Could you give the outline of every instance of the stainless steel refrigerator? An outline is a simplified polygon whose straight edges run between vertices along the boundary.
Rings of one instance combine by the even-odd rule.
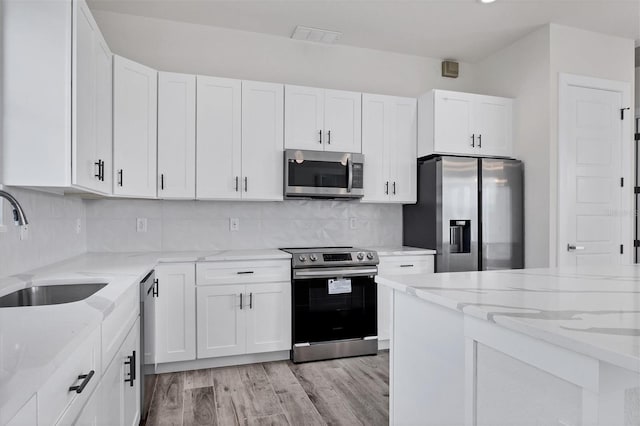
[[[483,270],[515,269],[524,267],[524,216],[523,193],[523,163],[517,160],[444,156],[437,156],[418,161],[418,200],[416,204],[403,206],[403,245],[433,249],[437,251],[435,263],[435,272],[449,272]]]

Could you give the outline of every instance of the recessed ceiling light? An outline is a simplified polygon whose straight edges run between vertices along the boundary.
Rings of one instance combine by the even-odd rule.
[[[297,26],[292,35],[291,34],[291,39],[308,41],[331,44],[335,42],[339,39],[342,34],[341,32],[327,30],[321,29],[302,26]]]
[[[481,3],[486,4],[492,3],[496,0],[477,0]]]

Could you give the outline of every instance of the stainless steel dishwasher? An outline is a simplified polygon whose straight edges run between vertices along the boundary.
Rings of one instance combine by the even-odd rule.
[[[159,291],[158,286],[158,282],[155,278],[155,271],[151,270],[140,283],[140,353],[143,355],[140,358],[140,371],[144,378],[140,387],[140,420],[142,424],[146,419],[151,401],[153,385],[155,378],[155,374],[145,374],[145,364],[154,364],[153,355],[154,357],[155,336],[151,328],[154,324],[155,310],[155,301]]]

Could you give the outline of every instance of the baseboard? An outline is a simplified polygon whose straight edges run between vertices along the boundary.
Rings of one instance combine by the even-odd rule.
[[[159,374],[183,371],[239,365],[286,360],[290,359],[290,350],[283,351],[222,357],[176,362],[158,364],[157,366],[151,365],[144,365],[145,374]]]

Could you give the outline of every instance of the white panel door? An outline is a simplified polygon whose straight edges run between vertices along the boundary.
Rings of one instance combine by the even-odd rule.
[[[390,159],[390,201],[398,203],[415,203],[417,199],[417,118],[416,98],[394,98],[391,103],[392,123],[387,152]]]
[[[156,311],[156,363],[194,360],[196,355],[195,272],[195,265],[190,263],[182,264],[161,264],[156,268],[157,288]]]
[[[145,66],[116,55],[114,59],[114,91],[113,96],[114,110],[114,195],[150,198],[156,197],[157,133],[157,71]]]
[[[559,142],[560,146],[558,198],[559,202],[558,233],[558,266],[577,265],[616,264],[621,262],[620,246],[624,240],[622,235],[621,200],[623,189],[620,182],[623,167],[622,154],[622,123],[619,110],[623,107],[621,92],[569,85],[566,91],[566,99],[560,106],[565,113],[560,125],[563,132]],[[631,252],[631,247],[627,247],[627,253]]]
[[[324,127],[326,135],[324,139],[324,151],[349,152],[353,152],[360,153],[362,149],[361,144],[361,130],[362,126],[361,113],[361,98],[362,94],[358,92],[352,92],[332,90],[324,90]]]
[[[326,137],[324,130],[324,89],[287,85],[285,85],[285,148],[290,149],[315,150],[319,151],[323,150],[323,143]]]
[[[241,195],[241,80],[197,76],[197,124],[196,129],[197,150],[196,169],[197,173],[196,184],[196,198],[201,199],[239,199]]]
[[[291,350],[291,282],[281,282],[281,283],[251,284],[246,286],[245,295],[248,299],[248,304],[245,304],[247,320],[246,325],[246,353],[252,353]]]
[[[196,129],[196,79],[195,75],[160,72],[158,76],[158,197],[165,199],[195,199]]]
[[[125,363],[119,351],[100,379],[100,382],[92,398],[98,397],[97,418],[97,424],[102,425],[119,425],[123,424],[124,391]],[[79,422],[76,424],[83,424]]]
[[[212,357],[236,355],[246,353],[246,317],[244,310],[249,308],[249,301],[244,299],[245,285],[213,285],[211,286],[201,286],[197,288],[197,343],[199,359]]]
[[[74,184],[99,192],[107,194],[111,192],[112,144],[112,55],[99,30],[88,7],[84,1],[74,2],[74,35],[72,87],[75,101],[72,105],[73,122],[76,130],[72,133],[73,157],[72,179]]]
[[[510,157],[512,154],[511,149],[513,136],[512,131],[513,102],[511,99],[488,96],[476,96],[476,101],[474,105],[474,119],[475,127],[474,132],[476,135],[477,141],[476,146],[478,155],[486,155]]]
[[[278,84],[242,81],[242,198],[246,200],[266,200],[279,201],[283,199],[283,177],[284,85]]]
[[[389,175],[390,171],[389,142],[391,135],[391,113],[389,109],[391,105],[390,101],[393,97],[378,95],[362,94],[362,152],[365,156],[366,162],[364,169],[364,196],[361,202],[389,202]]]
[[[145,379],[142,375],[139,348],[140,348],[139,331],[139,318],[134,324],[128,335],[124,341],[120,350],[120,361],[124,366],[123,374],[121,385],[124,389],[123,396],[123,404],[122,408],[123,414],[123,424],[127,426],[138,426],[140,418],[140,387]],[[133,382],[125,381],[131,379],[131,373],[133,373]],[[133,367],[126,363],[133,362]]]
[[[443,153],[466,154],[474,154],[476,142],[473,127],[473,107],[475,95],[464,93],[444,91],[437,90],[434,94],[434,151]]]

